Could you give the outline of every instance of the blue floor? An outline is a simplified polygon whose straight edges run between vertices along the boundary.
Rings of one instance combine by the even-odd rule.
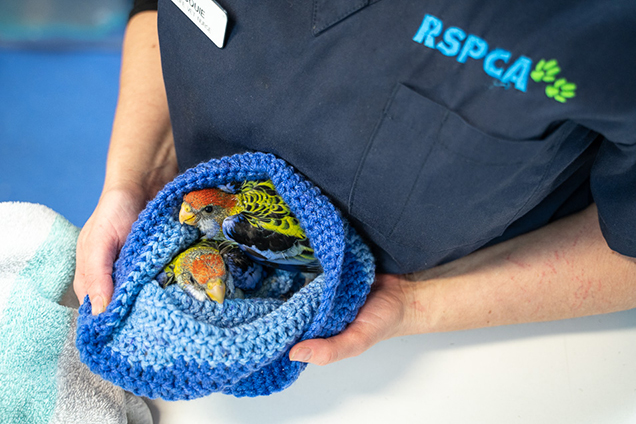
[[[97,203],[103,182],[108,144],[117,96],[120,52],[60,51],[27,51],[0,49],[0,201],[23,201],[43,204],[57,211],[79,227],[85,223]]]

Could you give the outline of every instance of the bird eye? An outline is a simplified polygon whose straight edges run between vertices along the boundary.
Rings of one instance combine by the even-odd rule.
[[[204,209],[205,212],[207,213],[211,213],[213,211],[213,207],[211,206],[206,206]]]

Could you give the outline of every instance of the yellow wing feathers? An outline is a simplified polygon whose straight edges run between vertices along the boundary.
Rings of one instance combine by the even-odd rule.
[[[266,181],[246,181],[242,187],[241,193],[239,195],[240,203],[244,213],[251,225],[282,234],[304,240],[306,236],[298,220],[293,214],[288,205],[277,192],[272,182],[268,180]]]

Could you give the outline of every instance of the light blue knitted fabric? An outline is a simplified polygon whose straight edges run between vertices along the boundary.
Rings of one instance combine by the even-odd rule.
[[[300,340],[337,334],[353,319],[364,302],[374,278],[374,261],[369,249],[324,195],[314,186],[283,161],[269,154],[247,153],[204,163],[179,176],[164,188],[139,216],[122,250],[114,271],[115,289],[112,302],[103,314],[93,318],[89,301],[80,310],[77,343],[82,359],[94,372],[136,394],[154,398],[159,397],[169,400],[197,398],[215,392],[244,396],[266,395],[286,388],[297,379],[305,364],[288,361],[289,349]],[[230,299],[221,304],[193,301],[176,286],[163,291],[155,280],[156,276],[175,254],[193,242],[199,235],[197,229],[179,224],[177,216],[184,195],[193,190],[239,181],[270,178],[303,226],[325,272],[285,301],[276,296],[260,298]],[[277,285],[292,284],[292,277],[280,273]]]

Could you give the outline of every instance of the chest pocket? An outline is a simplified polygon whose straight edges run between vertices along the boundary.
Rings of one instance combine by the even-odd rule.
[[[546,176],[556,151],[563,140],[576,126],[566,121],[543,140],[513,141],[493,137],[470,125],[455,113],[400,84],[395,91],[374,134],[359,168],[350,197],[349,207],[352,214],[377,232],[375,242],[382,246],[386,242],[416,248],[433,261],[443,256],[437,253],[479,244],[501,235],[510,223],[534,206],[547,193],[549,186]]]

